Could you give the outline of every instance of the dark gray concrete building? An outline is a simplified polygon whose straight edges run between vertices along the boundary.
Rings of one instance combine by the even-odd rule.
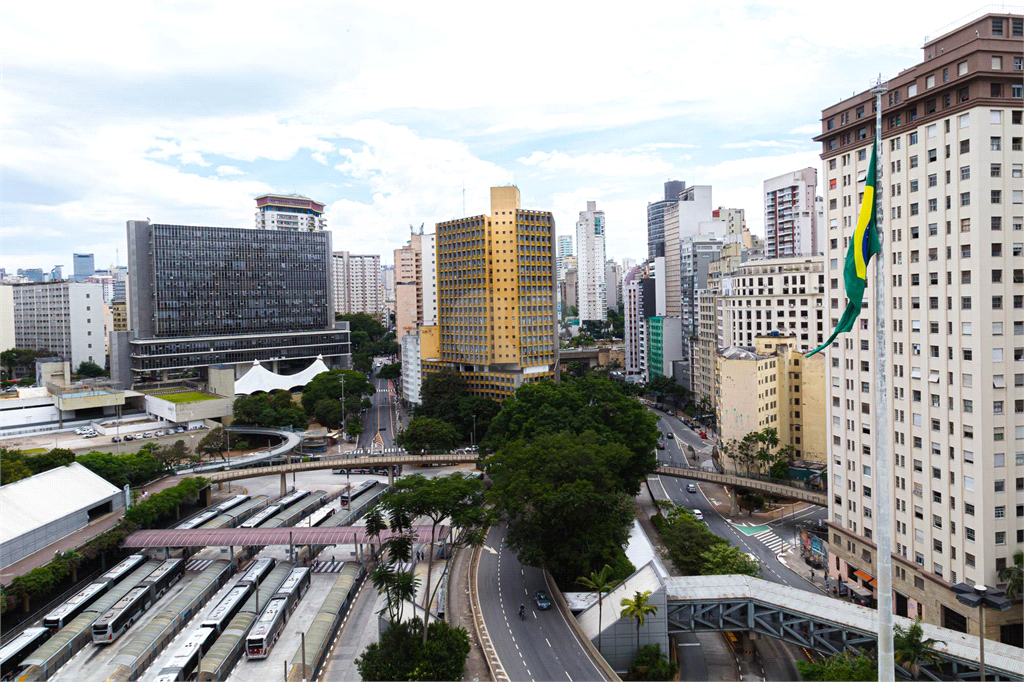
[[[664,183],[664,200],[648,203],[648,258],[652,259],[659,256],[665,256],[665,225],[664,214],[668,206],[677,202],[681,193],[686,189],[685,181],[672,180]]]
[[[348,323],[335,323],[331,281],[331,233],[323,230],[252,229],[151,224],[147,221],[127,221],[129,269],[129,316],[133,329],[111,343],[111,367],[114,378],[125,386],[143,378],[165,378],[181,371],[205,369],[214,364],[233,364],[239,377],[257,360],[276,370],[295,371],[321,356],[329,367],[347,366],[350,357]]]

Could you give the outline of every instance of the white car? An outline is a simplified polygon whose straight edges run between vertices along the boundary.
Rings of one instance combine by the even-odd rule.
[[[690,510],[698,521],[703,521],[703,514],[701,510],[697,509]]]
[[[86,433],[91,430],[93,430],[89,427],[78,427],[76,428],[75,429],[75,433],[79,435],[82,435]]]
[[[165,435],[165,432],[162,430],[158,430],[155,434],[156,437],[161,437]]]
[[[95,431],[91,431],[84,434],[83,433],[83,438],[89,439],[90,438],[98,437],[100,435]]]

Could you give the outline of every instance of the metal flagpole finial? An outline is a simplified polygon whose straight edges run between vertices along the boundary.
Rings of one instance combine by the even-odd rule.
[[[883,83],[882,78],[880,72],[876,79],[873,80],[871,84],[872,86],[870,92],[876,95],[887,92],[889,87]]]

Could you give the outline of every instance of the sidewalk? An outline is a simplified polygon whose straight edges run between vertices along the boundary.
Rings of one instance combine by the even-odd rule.
[[[465,665],[463,677],[464,682],[479,682],[491,679],[490,674],[480,643],[476,638],[476,633],[473,622],[473,614],[469,598],[470,564],[473,554],[472,548],[463,548],[454,556],[446,614],[446,619],[451,626],[465,628],[469,634],[471,646]]]

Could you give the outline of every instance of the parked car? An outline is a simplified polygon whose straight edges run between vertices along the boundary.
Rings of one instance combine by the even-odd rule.
[[[131,441],[135,439],[135,437],[130,434],[126,434],[123,438],[124,441]]]
[[[165,435],[165,432],[162,430],[158,430],[155,434],[156,437],[161,437]]]
[[[79,435],[81,435],[85,433],[88,429],[88,427],[79,427],[75,428],[75,433]]]
[[[111,438],[111,442],[113,443],[117,443],[121,442],[122,438],[116,436]]]
[[[152,432],[145,432],[142,434],[142,438],[152,438],[153,436]]]
[[[100,436],[97,432],[93,431],[83,434],[84,439],[85,438],[92,438]]]
[[[695,493],[697,492],[697,488],[695,484],[690,482],[687,486],[687,492],[690,493]]]
[[[534,601],[538,610],[547,610],[551,608],[551,601],[547,592],[543,590],[539,590],[535,592]]]
[[[703,431],[700,432],[700,437],[703,439],[707,439],[707,433]]]
[[[182,433],[185,431],[184,427],[180,427],[180,426],[175,429],[176,434],[177,433]]]

